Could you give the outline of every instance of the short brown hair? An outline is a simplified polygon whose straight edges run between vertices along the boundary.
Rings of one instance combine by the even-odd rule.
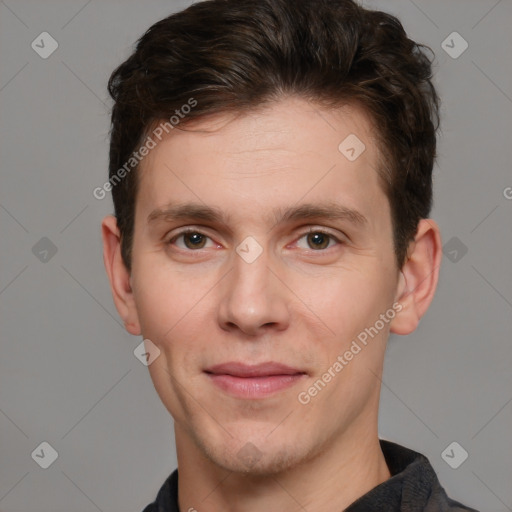
[[[382,161],[378,170],[391,210],[396,261],[399,268],[406,262],[408,244],[415,236],[419,219],[428,217],[432,204],[432,173],[436,150],[436,131],[439,125],[439,100],[432,82],[432,60],[426,53],[431,49],[408,38],[399,20],[390,14],[366,9],[351,0],[205,0],[153,24],[138,41],[134,53],[112,73],[107,87],[115,103],[112,110],[109,173],[110,180],[140,145],[156,122],[167,119],[192,97],[196,103],[179,125],[209,114],[247,111],[288,95],[295,95],[318,104],[329,106],[357,103],[370,115],[377,132]],[[121,249],[124,263],[130,271],[138,180],[136,172],[130,172],[112,188],[115,213],[121,235]]]

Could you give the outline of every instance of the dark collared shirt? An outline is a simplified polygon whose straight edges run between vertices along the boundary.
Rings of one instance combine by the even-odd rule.
[[[344,512],[479,512],[474,509],[465,506],[460,503],[450,499],[440,484],[434,470],[426,457],[421,454],[392,442],[380,440],[380,444],[388,467],[392,477],[375,487],[348,507]],[[142,512],[180,512],[178,505],[178,470],[175,470],[167,479],[158,493],[156,500],[145,508]]]

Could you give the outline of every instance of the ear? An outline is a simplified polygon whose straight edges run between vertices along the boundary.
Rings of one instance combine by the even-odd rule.
[[[395,300],[401,304],[402,308],[392,321],[390,325],[390,331],[396,334],[404,335],[409,334],[416,329],[421,318],[427,310],[433,298],[437,285],[442,255],[442,249],[440,231],[436,222],[431,219],[420,219],[414,241],[409,244],[408,257],[400,272],[396,296]]]
[[[117,310],[124,322],[125,328],[131,335],[140,335],[141,331],[130,280],[130,274],[123,261],[121,255],[121,240],[116,218],[110,215],[103,219],[102,224],[103,255],[104,263],[109,280],[114,302]]]

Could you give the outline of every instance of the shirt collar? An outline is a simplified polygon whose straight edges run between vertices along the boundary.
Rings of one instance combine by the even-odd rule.
[[[375,510],[390,512],[414,512],[450,510],[477,512],[449,499],[440,484],[434,470],[426,457],[419,453],[389,441],[380,439],[380,445],[390,472],[391,477],[374,488],[351,504],[344,512],[367,512]],[[154,503],[158,508],[144,509],[150,512],[180,512],[178,506],[178,470],[176,469],[168,478],[160,490]],[[451,508],[452,504],[462,508]]]
[[[408,512],[423,511],[428,502],[433,490],[440,488],[436,473],[425,456],[421,454],[392,442],[380,439],[380,445],[390,472],[391,477],[375,487],[348,507],[345,512],[367,512],[371,510],[383,510],[401,512]]]

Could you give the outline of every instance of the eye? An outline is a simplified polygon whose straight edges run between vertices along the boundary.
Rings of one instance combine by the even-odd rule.
[[[309,247],[301,247],[306,248],[312,249],[316,251],[326,249],[331,247],[333,245],[329,242],[333,242],[342,243],[335,236],[331,234],[321,230],[311,230],[299,237],[299,240],[306,238],[306,242]]]
[[[184,245],[177,244],[175,245],[181,249],[187,250],[188,249],[193,250],[202,249],[206,248],[206,244],[210,237],[196,230],[188,229],[177,234],[171,238],[168,242],[169,245],[173,245],[177,240],[182,239]]]

